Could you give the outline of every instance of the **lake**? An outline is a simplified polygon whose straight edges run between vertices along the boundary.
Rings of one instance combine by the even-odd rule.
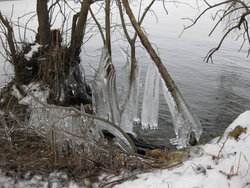
[[[204,63],[203,58],[209,50],[217,45],[222,35],[221,28],[217,29],[212,37],[207,37],[213,25],[208,13],[204,18],[198,22],[196,26],[184,32],[182,36],[178,37],[182,31],[184,25],[190,23],[186,20],[181,19],[185,17],[193,18],[198,13],[189,6],[179,5],[168,5],[168,16],[162,7],[162,3],[157,2],[153,7],[157,15],[157,20],[153,14],[149,13],[145,20],[143,26],[147,32],[149,39],[157,48],[164,63],[188,104],[198,116],[203,126],[203,134],[200,142],[205,142],[216,136],[222,134],[224,130],[238,115],[246,110],[250,108],[250,69],[249,58],[247,58],[247,51],[244,47],[239,53],[240,42],[235,42],[233,36],[228,38],[220,51],[215,54],[213,63]],[[162,91],[160,91],[159,129],[155,130],[141,130],[139,126],[135,126],[135,133],[146,140],[158,144],[163,144],[169,146],[169,139],[174,137],[173,127],[171,117],[165,100]],[[88,41],[84,46],[82,57],[86,78],[90,83],[93,78],[93,72],[90,66],[96,68],[98,65],[102,45],[99,37],[95,36]],[[10,16],[13,4],[13,19],[28,12],[35,10],[35,0],[20,0],[18,1],[0,1],[1,13]],[[121,82],[121,69],[125,63],[125,59],[121,53],[120,46],[126,47],[126,44],[121,40],[119,34],[113,34],[112,37],[114,42],[113,53],[113,61],[117,70],[117,84],[119,89]],[[151,62],[145,51],[139,48],[137,55],[139,64],[141,68],[141,95],[143,90],[146,68]],[[0,85],[6,83],[5,70],[11,74],[10,66],[6,63],[4,68],[4,61],[1,56],[0,66],[1,70]],[[32,20],[32,29],[36,30],[36,21]],[[114,12],[114,23],[118,18],[118,13]],[[32,32],[28,38],[31,40]],[[87,32],[87,36],[91,35]]]

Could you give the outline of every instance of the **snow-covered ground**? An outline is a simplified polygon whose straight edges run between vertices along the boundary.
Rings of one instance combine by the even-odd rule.
[[[158,170],[150,173],[140,174],[136,180],[132,181],[128,181],[120,185],[116,186],[116,188],[127,188],[131,187],[142,188],[150,187],[155,188],[195,188],[250,188],[250,111],[246,111],[239,116],[225,131],[223,138],[222,137],[218,143],[219,138],[215,138],[209,143],[205,145],[192,148],[192,158],[179,167],[171,170]],[[246,132],[244,132],[236,139],[227,135],[236,128],[239,124],[242,128],[246,128]]]
[[[190,159],[184,162],[183,165],[172,169],[157,170],[147,173],[143,173],[137,176],[138,178],[132,181],[128,181],[116,186],[116,188],[132,188],[130,187],[143,188],[149,187],[156,188],[202,188],[250,188],[250,110],[243,113],[226,129],[223,137],[213,139],[210,143],[192,148],[190,154],[191,155]],[[64,184],[62,181],[67,181],[67,176],[62,173],[51,174],[51,177],[45,180],[42,177],[36,176],[27,181],[17,181],[10,178],[6,177],[0,173],[0,187],[8,188],[13,187],[21,188],[32,187],[83,187],[72,182]],[[240,134],[237,139],[231,136],[233,132],[237,134],[238,129]],[[99,187],[96,183],[93,187]]]

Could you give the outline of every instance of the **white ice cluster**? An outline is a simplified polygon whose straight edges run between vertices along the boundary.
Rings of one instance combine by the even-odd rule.
[[[104,48],[99,65],[99,68],[95,76],[93,87],[93,102],[96,115],[112,122],[120,126],[121,129],[126,132],[136,134],[133,132],[134,120],[139,121],[138,112],[139,84],[139,71],[137,67],[134,71],[134,75],[131,76],[131,61],[127,58],[126,64],[123,68],[123,74],[122,89],[119,98],[118,97],[116,89],[116,73],[107,50]],[[202,130],[201,124],[196,116],[185,102],[178,88],[175,97],[168,89],[162,79],[163,88],[163,92],[171,113],[173,119],[174,129],[176,137],[170,140],[172,144],[177,145],[177,148],[181,148],[185,147],[189,144],[190,138],[194,135],[195,139],[199,140]],[[141,114],[141,124],[143,129],[154,129],[158,128],[159,98],[159,84],[160,76],[156,67],[151,63],[148,67],[145,82]]]
[[[112,122],[116,124],[120,124],[120,112],[117,99],[116,82],[116,75],[114,67],[110,59],[107,49],[104,48],[102,54],[99,64],[99,67],[97,72],[92,86],[93,92],[93,104],[94,110],[96,114],[97,115]]]
[[[145,129],[156,129],[158,126],[158,121],[159,101],[159,75],[158,71],[155,66],[151,63],[148,67],[146,77],[144,89],[143,101],[142,102],[141,122],[142,128]]]
[[[121,148],[128,152],[134,152],[133,144],[128,136],[118,127],[110,122],[104,120],[100,118],[96,118],[88,114],[83,111],[79,111],[75,109],[68,107],[62,107],[50,105],[48,106],[40,106],[33,109],[31,113],[29,121],[28,126],[33,128],[38,133],[51,140],[52,145],[54,150],[60,153],[64,149],[70,148],[75,156],[79,155],[82,151],[91,153],[91,148],[95,147],[96,142],[103,138],[102,130],[108,130],[111,134],[116,135],[117,141]]]
[[[139,122],[138,110],[139,104],[139,79],[140,75],[139,70],[137,67],[136,70],[135,68],[133,77],[130,76],[131,70],[131,62],[127,59],[126,65],[123,68],[123,75],[122,88],[120,98],[120,105],[119,103],[121,114],[121,120],[120,125],[122,129],[126,132],[133,133],[133,126],[134,124]]]
[[[176,95],[177,100],[175,99],[174,98],[172,94],[168,89],[163,79],[162,78],[162,83],[164,96],[167,102],[171,115],[173,119],[174,129],[176,137],[170,140],[170,141],[173,145],[177,145],[177,148],[183,148],[189,145],[190,136],[194,133],[195,139],[198,141],[202,133],[202,127],[197,117],[192,111],[189,107],[184,100],[184,99],[178,90],[177,91],[177,97]]]
[[[101,117],[110,121],[120,126],[123,131],[134,134],[133,129],[134,121],[138,121],[138,109],[139,87],[139,70],[136,68],[134,72],[134,79],[131,79],[131,63],[128,59],[126,64],[123,68],[123,76],[122,89],[120,97],[118,97],[116,87],[116,73],[113,65],[110,60],[110,56],[105,48],[102,53],[102,54],[97,73],[96,73],[94,82],[92,86],[93,90],[93,102],[94,110],[97,116]]]

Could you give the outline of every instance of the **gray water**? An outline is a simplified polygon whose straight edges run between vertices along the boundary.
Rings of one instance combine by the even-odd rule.
[[[200,119],[204,130],[202,135],[201,142],[207,141],[221,134],[228,125],[241,113],[250,108],[250,98],[249,94],[250,88],[250,68],[249,59],[245,48],[238,52],[241,42],[235,42],[230,36],[220,51],[214,55],[214,63],[204,63],[203,58],[209,50],[217,45],[221,36],[221,29],[220,27],[212,37],[208,37],[209,32],[212,28],[212,22],[207,14],[196,26],[186,31],[180,38],[178,37],[183,28],[183,24],[189,23],[180,19],[184,17],[194,17],[195,11],[189,7],[181,6],[169,6],[169,15],[166,15],[160,4],[153,5],[158,15],[158,22],[152,14],[148,16],[143,25],[148,34],[149,38],[158,48],[161,57],[164,63],[182,94],[189,105]],[[173,127],[171,117],[161,90],[160,100],[159,129],[155,130],[141,130],[139,126],[135,126],[135,132],[141,137],[150,142],[158,144],[169,145],[169,139],[174,137]],[[102,46],[101,41],[98,37],[93,37],[84,47],[84,52],[82,56],[86,76],[89,83],[93,78],[93,72],[89,65],[95,68],[98,66]],[[125,64],[125,60],[121,53],[119,46],[127,47],[122,41],[114,42],[113,52],[113,61],[117,70],[117,84],[119,89],[121,82],[121,69]],[[137,54],[141,68],[141,93],[143,90],[143,82],[145,75],[146,68],[150,62],[146,55],[145,51],[139,49]],[[120,36],[112,35],[114,41]],[[1,86],[4,81],[1,76]],[[0,2],[1,7],[4,2]],[[4,66],[1,62],[0,66]]]

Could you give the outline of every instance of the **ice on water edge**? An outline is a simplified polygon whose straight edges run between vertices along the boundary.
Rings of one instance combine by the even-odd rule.
[[[167,88],[163,79],[161,79],[162,83],[164,96],[166,100],[171,114],[173,119],[174,129],[176,137],[172,139],[170,139],[171,144],[176,145],[177,145],[177,148],[183,148],[187,146],[189,144],[190,134],[194,133],[196,140],[198,141],[202,133],[202,127],[200,123],[200,122],[196,116],[185,102],[182,96],[178,90],[177,93],[177,97],[179,101],[178,105],[177,107],[177,103],[174,99],[174,98]]]
[[[119,102],[120,100],[121,120],[120,125],[121,127],[125,132],[135,134],[133,131],[133,125],[137,122],[139,118],[138,116],[139,96],[139,82],[140,72],[138,66],[135,70],[134,75],[134,79],[131,80],[131,75],[130,77],[131,69],[131,62],[127,59],[126,65],[123,68],[123,75],[122,88]]]
[[[116,85],[116,73],[113,64],[109,60],[109,55],[106,49],[104,49],[100,60],[98,72],[96,74],[93,86],[93,100],[94,110],[97,116],[104,118],[120,126],[123,131],[134,134],[133,129],[134,121],[139,119],[138,116],[138,109],[139,101],[138,103],[139,95],[139,71],[137,67],[134,73],[134,78],[132,81],[130,76],[131,72],[131,63],[128,58],[126,64],[123,68],[123,75],[122,88],[119,100],[117,96]]]
[[[151,63],[147,70],[146,78],[145,82],[143,99],[142,104],[141,120],[141,124],[143,129],[154,129],[158,128],[158,121],[159,101],[159,75],[158,71],[155,66]]]
[[[95,76],[94,82],[92,86],[93,92],[93,102],[94,110],[97,116],[101,117],[115,123],[115,124],[119,124],[120,122],[120,111],[118,105],[117,99],[116,84],[115,82],[116,76],[115,70],[113,65],[109,60],[109,56],[108,52],[104,47],[102,54],[99,65],[98,71]]]
[[[134,150],[133,145],[127,135],[125,135],[123,131],[120,130],[120,128],[107,121],[103,121],[97,118],[91,118],[83,115],[85,111],[79,112],[70,108],[65,107],[51,106],[46,107],[40,106],[33,109],[32,110],[29,121],[28,126],[34,128],[38,134],[40,134],[46,137],[50,140],[54,150],[57,152],[61,153],[63,149],[68,149],[69,147],[76,156],[80,156],[81,152],[89,151],[89,155],[91,152],[90,148],[95,147],[95,142],[103,138],[102,130],[107,130],[118,138],[117,142],[121,145],[121,148],[128,152],[133,152]]]

